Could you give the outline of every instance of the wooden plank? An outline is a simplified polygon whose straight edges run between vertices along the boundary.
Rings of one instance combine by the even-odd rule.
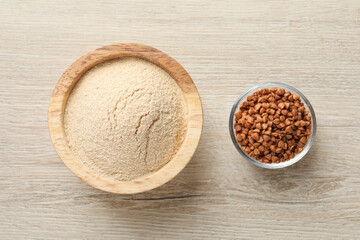
[[[103,1],[98,3],[86,1],[16,1],[2,0],[0,4],[0,214],[0,239],[116,239],[120,238],[209,239],[255,238],[260,239],[357,239],[360,235],[360,175],[360,147],[360,89],[359,85],[360,67],[360,1],[241,1]],[[204,126],[202,138],[192,161],[176,178],[159,188],[149,192],[130,196],[110,194],[91,187],[79,180],[66,168],[53,149],[47,127],[47,110],[51,95],[57,81],[68,66],[83,54],[99,47],[118,42],[137,42],[158,48],[177,60],[192,77],[200,94],[204,111]],[[232,105],[238,96],[252,86],[267,81],[278,81],[297,87],[311,102],[317,115],[318,125],[317,137],[313,147],[305,159],[291,167],[274,171],[259,168],[242,159],[233,146],[228,133],[228,117]]]

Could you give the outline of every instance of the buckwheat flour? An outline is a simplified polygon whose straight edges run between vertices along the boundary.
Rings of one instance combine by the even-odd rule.
[[[73,89],[68,99],[65,111],[64,120],[65,131],[69,145],[75,157],[89,169],[102,177],[126,181],[135,179],[158,169],[168,162],[176,153],[182,144],[187,128],[187,110],[185,100],[179,87],[173,78],[161,68],[147,61],[135,58],[127,57],[105,62],[94,67],[85,73]]]

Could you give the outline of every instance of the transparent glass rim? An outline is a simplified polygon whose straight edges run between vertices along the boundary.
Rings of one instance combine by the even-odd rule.
[[[229,118],[229,129],[231,138],[233,143],[235,147],[242,156],[249,161],[254,164],[260,167],[270,169],[277,169],[286,167],[294,164],[302,159],[309,151],[313,144],[316,134],[316,125],[317,125],[315,113],[313,108],[309,101],[300,91],[293,87],[289,85],[281,83],[273,82],[265,82],[257,85],[251,88],[241,95],[235,102],[231,110]],[[299,95],[305,107],[309,112],[312,118],[312,122],[310,139],[304,147],[302,152],[295,155],[295,157],[289,160],[284,162],[267,164],[268,163],[262,163],[246,154],[238,143],[236,139],[236,133],[234,128],[235,118],[235,114],[239,109],[240,104],[245,100],[246,100],[247,96],[258,90],[265,88],[273,88],[271,87],[283,88],[288,91],[290,91]]]

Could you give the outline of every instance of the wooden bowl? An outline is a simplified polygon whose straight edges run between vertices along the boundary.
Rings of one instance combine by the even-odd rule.
[[[48,121],[50,134],[53,145],[57,153],[68,168],[77,176],[82,180],[92,186],[105,191],[116,193],[128,194],[144,192],[160,186],[175,177],[188,163],[191,159],[198,145],[200,138],[202,129],[203,117],[201,101],[195,85],[191,78],[182,66],[174,59],[159,50],[152,47],[133,43],[122,43],[107,46],[97,49],[84,55],[71,65],[63,74],[59,80],[53,92],[50,103],[48,113]],[[155,64],[165,70],[177,82],[181,89],[185,98],[188,109],[188,129],[183,143],[177,154],[166,164],[158,170],[147,175],[131,181],[122,181],[105,179],[87,170],[80,161],[76,160],[69,146],[64,129],[63,117],[67,100],[73,88],[77,82],[87,70],[98,64],[108,60],[127,56],[140,58]]]

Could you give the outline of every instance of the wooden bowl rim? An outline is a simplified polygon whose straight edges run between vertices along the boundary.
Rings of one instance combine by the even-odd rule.
[[[61,76],[52,94],[49,106],[48,115],[48,120],[50,136],[54,147],[59,156],[67,167],[78,177],[85,182],[94,187],[102,190],[115,193],[128,194],[139,193],[153,189],[162,185],[174,178],[188,163],[194,154],[200,140],[203,122],[203,114],[201,100],[195,85],[192,79],[183,67],[174,59],[157,49],[149,46],[135,43],[118,43],[99,48],[88,53],[76,60]],[[177,154],[166,164],[156,171],[131,181],[120,181],[113,179],[103,178],[87,170],[80,162],[76,160],[68,144],[65,133],[63,123],[64,112],[67,100],[74,86],[84,73],[94,66],[105,61],[121,57],[135,57],[143,59],[155,64],[165,70],[179,85],[184,95],[188,109],[188,129],[183,143]]]

